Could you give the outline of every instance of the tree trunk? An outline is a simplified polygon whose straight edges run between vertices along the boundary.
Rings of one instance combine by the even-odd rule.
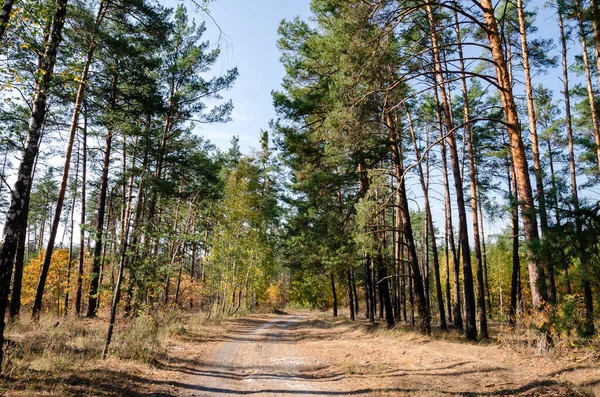
[[[25,148],[19,167],[16,181],[11,194],[11,199],[4,226],[2,243],[0,250],[0,346],[4,345],[5,312],[7,308],[9,289],[14,261],[19,242],[19,230],[21,225],[26,224],[27,220],[23,218],[25,207],[28,200],[27,194],[30,186],[33,166],[38,153],[40,137],[46,114],[47,92],[52,82],[54,67],[67,11],[67,0],[57,0],[54,16],[47,43],[44,49],[44,53],[36,73],[37,79],[34,88],[34,93],[29,121]],[[4,349],[0,349],[0,365],[4,356]]]
[[[123,272],[125,264],[128,245],[132,208],[132,200],[133,174],[130,179],[129,194],[129,199],[126,212],[126,216],[125,229],[123,233],[121,254],[120,257],[117,279],[115,284],[109,320],[109,324],[102,354],[102,359],[106,359],[113,332],[116,316],[117,307],[120,296],[120,289],[123,277]],[[136,201],[140,200],[143,184],[143,176],[139,183],[138,196]]]
[[[426,214],[428,231],[431,237],[431,246],[433,259],[434,273],[436,284],[436,295],[438,303],[438,308],[440,315],[440,326],[443,331],[447,331],[447,327],[441,282],[439,258],[435,231],[429,198],[429,192],[428,185],[425,180],[424,173],[422,167],[421,162],[418,162],[419,178],[424,195],[424,206]],[[416,136],[413,125],[411,115],[406,107],[406,113],[408,124],[412,139],[415,152],[417,159],[421,159],[421,153],[417,143]]]
[[[491,320],[492,317],[492,306],[490,289],[489,284],[488,270],[487,259],[487,252],[485,240],[485,235],[484,220],[482,208],[481,193],[481,188],[478,188],[477,190],[479,213],[480,224],[481,232],[481,246],[483,251],[482,255],[485,283],[485,289],[487,298],[488,310],[487,314]]]
[[[398,239],[401,232],[404,236],[408,253],[409,265],[412,269],[412,276],[414,292],[416,299],[417,310],[419,317],[419,328],[420,332],[427,335],[431,333],[431,321],[429,307],[428,307],[423,286],[423,279],[420,271],[418,257],[414,240],[404,177],[404,169],[402,157],[402,142],[390,113],[386,111],[384,116],[389,132],[389,139],[393,165],[397,182],[396,192],[397,190],[400,218],[399,225],[402,225],[402,230],[398,230]]]
[[[101,256],[103,243],[104,221],[105,216],[108,182],[108,173],[110,165],[110,159],[113,133],[110,129],[107,133],[105,147],[102,176],[101,178],[96,231],[96,240],[94,250],[93,263],[88,301],[87,317],[95,317],[98,303],[98,292],[102,258]]]
[[[576,170],[574,145],[570,99],[570,94],[567,51],[566,36],[565,37],[563,18],[563,1],[557,0],[557,10],[560,34],[563,78],[563,90],[565,105],[565,118],[569,159],[569,168],[571,187],[571,191],[573,207],[577,214],[579,207],[577,181],[576,178]],[[571,295],[571,287],[568,274],[568,268],[569,264],[565,260],[566,293]]]
[[[595,143],[598,171],[600,174],[600,127],[598,123],[592,80],[591,70],[585,33],[583,13],[581,7],[581,0],[575,0],[575,8],[582,48],[582,57],[584,65],[590,111],[590,115],[592,126],[593,135]]]
[[[460,285],[460,266],[455,244],[453,226],[451,203],[450,190],[448,171],[446,145],[445,141],[442,138],[440,146],[442,165],[442,171],[445,201],[444,205],[445,209],[445,227],[449,253],[453,276],[453,305],[452,309],[453,315],[453,324],[456,329],[462,332],[463,328]],[[443,131],[440,124],[440,137],[443,137]]]
[[[352,268],[351,274],[352,286],[352,290],[354,299],[354,303],[355,307],[354,306],[355,312],[355,316],[357,316],[360,309],[359,306],[357,290],[356,285],[356,279],[355,274],[353,269]]]
[[[465,138],[468,151],[471,201],[471,206],[473,230],[473,243],[475,252],[476,266],[476,273],[478,289],[479,322],[481,338],[488,338],[485,294],[485,284],[483,274],[483,264],[479,232],[479,223],[477,197],[477,184],[478,180],[476,171],[475,158],[475,152],[471,127],[470,109],[466,77],[464,73],[465,69],[463,51],[461,41],[461,36],[457,17],[455,14],[456,31],[457,37],[460,71],[461,69],[461,85],[463,97],[463,109],[465,129]],[[461,222],[461,228],[465,226]]]
[[[355,298],[353,294],[353,284],[351,272],[350,268],[347,268],[347,272],[348,292],[349,305],[350,313],[350,317],[351,321],[355,321],[355,313],[354,300]]]
[[[336,290],[334,276],[334,272],[330,273],[330,277],[332,293],[333,305],[333,317],[337,317],[338,313],[337,300],[337,295]]]
[[[86,185],[87,181],[86,177],[87,167],[87,112],[84,105],[84,123],[82,133],[82,171],[81,192],[80,239],[79,241],[80,249],[78,261],[78,269],[76,293],[75,306],[75,311],[77,315],[81,315],[81,304],[82,296],[83,278],[85,254],[85,234],[86,212]]]
[[[4,0],[2,8],[0,11],[0,40],[2,40],[4,36],[5,31],[9,21],[11,12],[13,6],[14,0]]]
[[[441,66],[441,59],[437,39],[436,26],[431,1],[428,0],[426,4],[428,19],[429,23],[435,74],[439,88],[436,92],[435,96],[437,101],[437,91],[441,96],[441,109],[442,117],[447,134],[447,140],[450,151],[452,167],[454,178],[459,219],[459,242],[462,252],[464,293],[465,295],[465,314],[466,316],[465,333],[467,340],[475,340],[477,336],[474,289],[467,225],[461,170],[457,146],[457,142],[451,117],[451,110],[446,91],[446,86]]]
[[[554,277],[554,268],[552,259],[549,254],[545,240],[548,233],[548,217],[547,212],[543,178],[543,171],[541,166],[537,127],[537,121],[534,103],[533,89],[531,75],[531,69],[529,59],[529,50],[526,32],[526,24],[523,6],[523,0],[517,0],[517,6],[519,21],[523,64],[526,92],[530,133],[532,149],[537,196],[539,205],[538,211],[540,220],[542,245],[542,255],[544,255],[545,273],[548,302],[553,306],[556,302],[556,291]]]
[[[32,184],[30,184],[28,188],[22,216],[26,221],[21,224],[18,232],[19,234],[18,246],[15,259],[11,292],[11,298],[9,306],[9,319],[14,320],[20,315],[23,273],[25,260],[27,237],[27,230],[29,210],[29,204],[31,193]],[[36,155],[32,171],[31,180],[33,180],[37,166],[38,157]]]
[[[32,311],[33,318],[37,318],[41,309],[43,296],[46,280],[49,270],[54,249],[56,235],[59,227],[68,181],[73,146],[78,126],[79,117],[87,86],[89,69],[93,59],[96,47],[96,35],[106,11],[105,3],[101,1],[95,24],[85,62],[80,78],[78,90],[76,95],[74,109],[71,122],[68,141],[65,154],[62,178],[55,210],[54,217],[51,228],[44,259],[39,279]]]
[[[390,297],[389,286],[389,281],[386,266],[384,262],[382,254],[378,252],[377,256],[378,270],[378,274],[379,278],[378,285],[379,289],[381,292],[383,302],[382,305],[385,309],[385,316],[388,329],[389,328],[393,328],[395,325],[393,310]]]
[[[366,310],[365,317],[372,323],[374,323],[374,315],[373,306],[371,302],[372,295],[371,292],[372,284],[370,279],[371,275],[370,264],[370,257],[368,253],[363,256],[364,267],[363,265],[364,276],[365,298]]]
[[[75,185],[71,206],[70,217],[69,215],[70,223],[69,252],[69,259],[67,277],[66,291],[64,305],[64,314],[67,315],[69,308],[69,302],[71,283],[71,275],[73,256],[73,241],[74,223],[75,207],[77,195],[77,185]],[[79,167],[80,159],[78,154],[76,163],[75,180],[76,182],[79,175]]]
[[[516,327],[517,313],[517,307],[520,288],[520,267],[519,244],[518,197],[518,190],[516,184],[511,175],[512,173],[514,176],[514,170],[511,166],[508,154],[506,160],[507,176],[507,180],[510,193],[511,192],[509,197],[511,209],[512,231],[512,265],[511,288],[511,293],[509,315],[509,323],[512,327]]]
[[[483,13],[485,24],[485,29],[490,45],[491,53],[495,66],[499,91],[503,106],[510,147],[521,206],[521,215],[525,239],[527,243],[528,267],[533,307],[539,310],[548,299],[541,270],[546,267],[538,252],[540,244],[533,194],[529,177],[529,173],[525,149],[521,134],[521,128],[518,116],[518,112],[513,95],[511,80],[509,75],[492,2],[492,0],[482,0],[480,4]]]

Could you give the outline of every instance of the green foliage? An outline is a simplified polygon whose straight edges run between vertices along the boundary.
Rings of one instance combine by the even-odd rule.
[[[321,274],[314,274],[310,272],[296,275],[296,280],[291,283],[289,294],[289,298],[291,303],[304,307],[316,309],[323,309],[329,306],[331,302],[331,294],[329,278],[325,275]]]

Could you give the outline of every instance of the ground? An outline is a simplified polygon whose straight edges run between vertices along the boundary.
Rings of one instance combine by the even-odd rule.
[[[100,368],[86,367],[77,375],[68,375],[61,383],[59,395],[161,397],[228,396],[494,396],[514,395],[531,396],[579,396],[600,395],[600,365],[594,350],[586,350],[580,354],[536,354],[534,350],[496,341],[468,345],[456,334],[451,333],[425,337],[405,328],[390,331],[370,326],[365,321],[351,322],[343,318],[335,319],[316,312],[298,312],[290,314],[254,315],[219,321],[212,321],[180,326],[168,337],[165,355],[150,366],[114,359]],[[46,395],[39,386],[40,395],[27,388],[5,392],[6,396]]]
[[[548,355],[544,357],[528,355],[494,344],[479,345],[433,338],[426,338],[412,332],[392,331],[370,331],[364,325],[309,314],[282,315],[254,316],[227,321],[224,325],[225,332],[215,339],[203,341],[201,350],[197,350],[197,342],[202,336],[190,334],[185,346],[172,346],[172,360],[169,367],[175,377],[176,394],[181,397],[243,395],[266,396],[394,396],[413,395],[426,396],[459,395],[466,396],[489,395],[572,396],[600,394],[600,366],[592,362],[583,363],[571,362]]]

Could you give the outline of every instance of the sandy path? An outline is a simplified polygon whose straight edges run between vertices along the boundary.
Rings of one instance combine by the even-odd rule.
[[[244,326],[240,331],[228,334],[227,340],[211,353],[212,359],[204,361],[192,380],[196,386],[192,396],[226,396],[230,395],[277,396],[289,396],[300,395],[305,396],[336,395],[336,383],[343,375],[323,375],[323,366],[316,359],[300,355],[297,348],[297,339],[292,330],[306,318],[302,316],[286,316],[279,318],[265,320],[254,328]]]
[[[178,385],[184,389],[180,397],[221,396],[423,396],[537,396],[578,397],[588,395],[600,395],[600,366],[595,363],[577,364],[548,357],[538,357],[493,345],[468,344],[423,337],[413,333],[365,333],[364,325],[338,320],[319,319],[313,315],[271,316],[232,319],[222,326],[220,337],[187,346],[183,356],[193,357],[193,365],[185,367],[186,377]],[[573,390],[569,385],[585,388],[583,393]]]

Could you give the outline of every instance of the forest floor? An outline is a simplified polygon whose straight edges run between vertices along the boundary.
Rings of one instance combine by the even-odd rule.
[[[165,340],[163,354],[148,365],[116,358],[105,361],[88,361],[77,368],[52,375],[51,369],[36,369],[33,374],[0,380],[0,392],[7,396],[32,396],[36,395],[77,396],[187,397],[198,396],[433,396],[581,396],[600,395],[600,366],[596,349],[572,349],[538,356],[533,348],[498,340],[468,344],[453,332],[424,337],[409,329],[401,328],[389,331],[362,321],[354,322],[314,312],[297,312],[287,315],[255,315],[216,321],[187,322],[176,326]]]

